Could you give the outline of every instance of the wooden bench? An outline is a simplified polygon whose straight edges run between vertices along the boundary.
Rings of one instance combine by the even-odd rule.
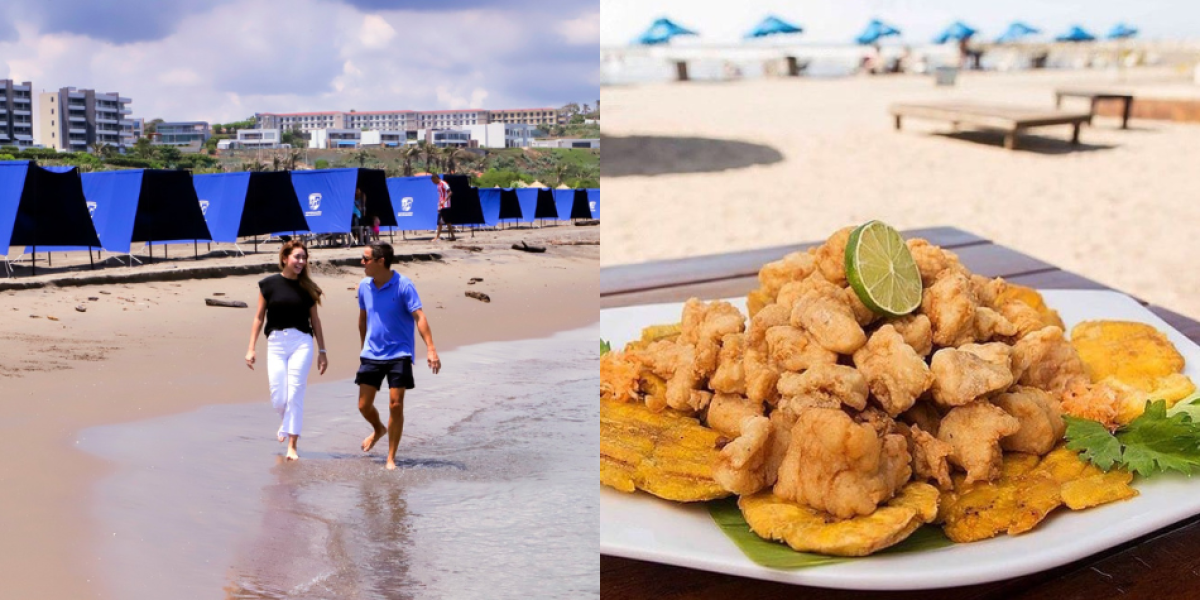
[[[1055,91],[1056,108],[1061,108],[1062,98],[1069,97],[1087,98],[1090,102],[1090,110],[1092,115],[1096,115],[1096,107],[1098,102],[1104,100],[1119,100],[1123,101],[1122,118],[1122,130],[1127,128],[1133,102],[1133,95],[1119,92],[1078,89],[1060,89]]]
[[[1016,135],[1025,130],[1038,127],[1067,124],[1073,126],[1071,144],[1079,144],[1080,125],[1091,122],[1091,112],[1076,112],[1014,106],[984,104],[964,102],[951,103],[905,104],[894,104],[888,109],[894,119],[896,129],[900,130],[902,118],[907,117],[950,122],[956,129],[962,124],[981,129],[1005,132],[1004,147],[1010,149],[1016,148]]]

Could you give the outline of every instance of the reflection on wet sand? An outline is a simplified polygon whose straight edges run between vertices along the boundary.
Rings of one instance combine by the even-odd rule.
[[[84,448],[117,463],[117,473],[101,482],[95,510],[100,527],[95,553],[106,558],[109,590],[120,598],[209,597],[222,588],[228,598],[456,598],[599,597],[597,506],[594,490],[598,416],[590,396],[597,384],[594,328],[542,340],[478,345],[445,353],[443,374],[418,373],[417,387],[406,400],[406,428],[394,472],[385,472],[382,445],[368,456],[353,449],[370,428],[356,412],[354,386],[348,382],[310,386],[299,463],[282,462],[283,446],[273,439],[272,411],[267,403],[218,407],[150,421],[90,429],[82,435]]]

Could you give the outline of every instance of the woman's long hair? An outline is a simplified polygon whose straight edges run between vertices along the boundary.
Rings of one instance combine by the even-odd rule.
[[[305,266],[298,277],[299,285],[310,294],[315,303],[319,305],[321,302],[320,296],[324,294],[321,289],[311,278],[309,274],[308,263],[306,260]],[[284,243],[281,248],[279,258],[279,263],[281,271],[286,268],[287,260],[293,251],[297,248],[303,249],[307,257],[311,258],[307,248],[303,242],[297,239],[293,239]]]

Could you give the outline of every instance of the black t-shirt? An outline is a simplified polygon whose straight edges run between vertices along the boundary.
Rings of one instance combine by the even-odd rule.
[[[272,331],[293,328],[305,333],[312,334],[310,310],[315,303],[310,294],[301,287],[298,281],[289,279],[280,274],[274,274],[259,281],[259,288],[267,304],[265,333],[268,337]]]

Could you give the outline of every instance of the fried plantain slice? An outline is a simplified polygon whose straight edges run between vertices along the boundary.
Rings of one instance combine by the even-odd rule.
[[[1043,323],[1048,326],[1053,325],[1065,330],[1065,326],[1057,312],[1047,306],[1041,294],[1033,288],[1009,282],[1005,282],[1004,290],[997,297],[996,304],[1000,305],[1014,300],[1022,302],[1036,310]]]
[[[1035,455],[1011,453],[1005,455],[1002,476],[996,481],[964,485],[962,475],[955,475],[955,490],[944,492],[939,517],[946,534],[952,541],[962,543],[991,538],[1003,532],[1014,535],[1029,531],[1062,504],[1077,510],[1134,496],[1138,492],[1127,485],[1133,479],[1131,474],[1117,470],[1104,473],[1081,459],[1076,452],[1061,445],[1039,460]]]
[[[1092,382],[1106,384],[1117,391],[1118,398],[1116,404],[1118,422],[1127,423],[1141,414],[1147,400],[1166,399],[1168,407],[1192,394],[1196,388],[1191,379],[1182,374],[1184,358],[1164,334],[1148,324],[1126,321],[1100,320],[1082,322],[1071,330],[1071,343],[1085,364]]]
[[[600,482],[625,493],[640,489],[661,498],[683,502],[707,501],[731,495],[713,480],[713,468],[719,453],[720,434],[700,424],[696,419],[684,416],[669,409],[659,413],[652,412],[641,403],[624,403],[601,398],[600,425]]]
[[[1089,464],[1079,478],[1063,483],[1061,492],[1064,503],[1072,510],[1080,510],[1103,504],[1135,497],[1139,492],[1129,485],[1133,476],[1131,472],[1115,469],[1105,473]]]
[[[784,542],[795,550],[841,556],[865,556],[896,544],[905,539],[923,524],[933,521],[936,515],[939,495],[937,488],[927,483],[913,482],[903,487],[896,496],[869,515],[836,521],[832,516],[801,504],[781,499],[769,491],[740,497],[739,505],[747,522],[755,533],[763,538]]]
[[[671,324],[665,324],[653,325],[643,328],[640,341],[648,343],[661,340],[667,340],[676,338],[682,334],[682,323],[673,323]]]

